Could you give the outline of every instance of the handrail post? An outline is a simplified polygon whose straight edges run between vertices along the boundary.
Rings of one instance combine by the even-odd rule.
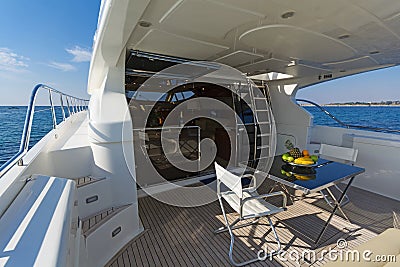
[[[53,120],[53,129],[56,129],[57,123],[56,119],[54,106],[53,103],[52,95],[52,91],[49,87],[48,89],[49,95],[49,99],[51,107],[52,116]]]
[[[60,97],[61,109],[62,111],[63,121],[67,120],[66,119],[66,117],[64,107],[63,98],[62,93],[59,93]]]
[[[74,100],[71,96],[70,100],[71,98],[71,103],[73,114],[77,113],[76,112],[75,107]]]
[[[72,113],[75,114],[76,113],[75,110],[74,105],[73,98],[70,98]]]
[[[69,117],[71,116],[71,112],[69,100],[69,97],[66,96],[66,100],[68,109]]]

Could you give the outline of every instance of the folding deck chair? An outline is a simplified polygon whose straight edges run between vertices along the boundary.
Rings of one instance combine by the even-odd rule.
[[[233,259],[234,237],[233,230],[239,228],[251,225],[258,222],[263,217],[267,218],[278,245],[278,250],[274,254],[278,253],[281,249],[281,245],[274,226],[270,218],[270,216],[286,210],[286,195],[281,191],[267,194],[259,195],[256,190],[256,178],[252,175],[244,175],[240,177],[230,172],[216,163],[215,164],[217,180],[217,192],[221,208],[224,218],[226,226],[220,228],[214,231],[214,233],[220,233],[225,231],[229,231],[231,242],[230,240],[229,258],[231,263],[236,266],[241,266],[261,260],[257,257],[244,262],[237,262]],[[238,213],[239,217],[230,224],[229,224],[224,207],[222,199],[224,199],[234,211]],[[282,207],[277,207],[264,200],[269,197],[282,196]],[[244,189],[242,185],[242,178],[252,178],[252,182],[250,186]],[[251,219],[254,221],[237,226],[238,222]],[[221,190],[221,183],[228,189],[223,192]]]

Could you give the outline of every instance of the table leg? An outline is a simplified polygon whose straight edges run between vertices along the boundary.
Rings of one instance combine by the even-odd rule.
[[[352,183],[355,177],[354,175],[353,177],[351,177],[348,183],[342,193],[340,197],[336,203],[329,217],[324,226],[317,239],[314,243],[316,244],[314,245],[318,245],[329,224],[334,215],[338,209],[345,196],[347,191]]]
[[[338,203],[338,201],[332,192],[329,188],[326,189],[327,191],[330,195],[335,205],[336,204]],[[340,206],[339,204],[338,209],[345,219],[351,223],[351,222],[344,212],[341,207],[341,204]]]
[[[272,193],[276,187],[277,189],[278,185],[281,189],[282,190],[288,195],[292,203],[296,200],[296,196],[291,194],[285,185],[282,184],[278,182],[275,182],[274,184],[268,193]]]

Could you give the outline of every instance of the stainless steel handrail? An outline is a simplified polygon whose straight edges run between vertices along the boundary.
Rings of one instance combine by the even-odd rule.
[[[296,99],[297,102],[304,102],[312,105],[318,108],[332,119],[336,121],[337,123],[346,128],[352,128],[359,129],[370,130],[374,131],[383,132],[400,133],[400,130],[383,128],[367,126],[357,125],[348,124],[343,122],[337,118],[336,117],[321,106],[318,104],[309,100],[301,99]]]
[[[29,144],[33,119],[35,111],[35,105],[37,94],[41,89],[48,91],[49,95],[49,100],[51,108],[52,116],[53,130],[57,127],[56,113],[54,104],[52,94],[58,94],[60,97],[60,101],[63,118],[64,122],[68,117],[80,111],[77,110],[76,102],[78,101],[84,105],[81,104],[81,110],[87,110],[89,100],[75,97],[61,92],[49,86],[42,84],[37,84],[33,89],[30,98],[30,100],[27,111],[22,135],[21,138],[19,151],[15,155],[2,165],[0,167],[0,178],[12,167],[16,164],[23,166],[23,158],[26,154],[29,148]],[[68,105],[64,107],[63,97],[65,99]],[[67,118],[64,109],[67,108],[68,112],[68,116]],[[71,106],[72,100],[75,102],[75,106]]]

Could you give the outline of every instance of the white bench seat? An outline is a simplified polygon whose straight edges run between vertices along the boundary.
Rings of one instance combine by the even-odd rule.
[[[360,245],[353,249],[354,251],[358,251],[358,255],[360,255],[360,259],[357,261],[349,260],[351,261],[343,261],[339,259],[330,262],[325,265],[327,267],[391,267],[400,266],[400,229],[390,228],[382,233],[368,241]],[[385,257],[390,255],[396,257],[395,260],[391,259],[391,261],[384,261],[376,260],[377,255],[379,257],[383,256]],[[368,250],[367,254],[364,253]]]
[[[71,254],[74,252],[70,250],[69,245],[73,215],[75,196],[75,182],[71,180],[45,176],[38,176],[29,180],[0,219],[0,266],[62,266],[71,265]]]

